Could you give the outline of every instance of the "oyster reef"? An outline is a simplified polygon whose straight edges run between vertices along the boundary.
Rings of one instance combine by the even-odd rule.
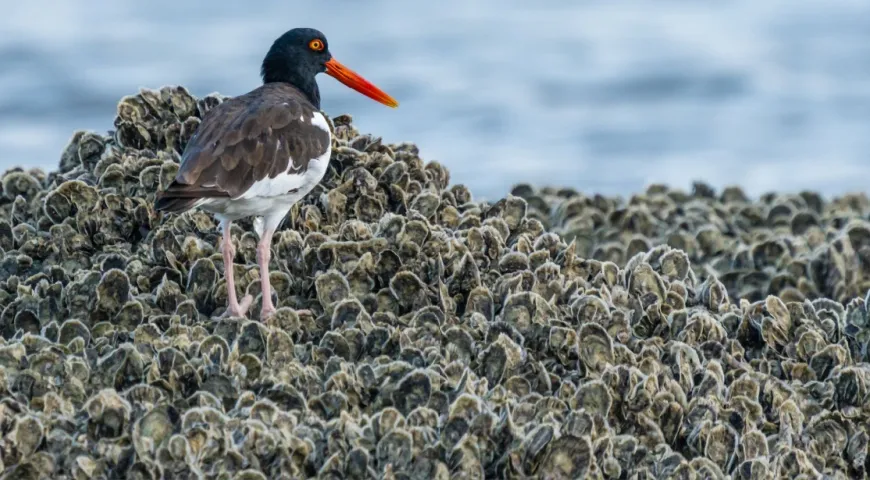
[[[687,191],[657,184],[625,200],[563,189],[520,185],[498,202],[479,202],[438,163],[424,161],[413,144],[390,145],[356,130],[346,114],[329,120],[335,135],[331,165],[322,184],[293,208],[274,238],[271,281],[279,310],[265,321],[222,316],[227,293],[216,221],[202,211],[164,217],[153,212],[154,196],[177,172],[179,154],[206,111],[223,100],[218,94],[197,99],[178,86],[123,97],[111,133],[75,132],[53,172],[15,168],[2,173],[0,212],[0,469],[7,479],[188,478],[250,480],[273,478],[371,479],[562,478],[867,478],[870,413],[868,351],[870,336],[870,201],[861,194],[825,199],[811,192],[747,198],[737,186],[718,192],[700,182]],[[254,234],[250,221],[233,223],[237,288],[260,301]]]

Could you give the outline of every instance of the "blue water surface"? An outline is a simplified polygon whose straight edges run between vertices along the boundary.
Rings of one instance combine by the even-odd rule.
[[[142,88],[181,83],[198,96],[216,91],[232,96],[256,87],[260,60],[274,38],[294,26],[313,26],[327,33],[333,55],[402,102],[396,111],[377,104],[325,76],[319,80],[328,114],[351,113],[362,131],[376,133],[389,142],[414,141],[428,160],[438,160],[450,168],[453,181],[468,184],[477,197],[501,197],[517,182],[573,186],[584,191],[627,195],[657,181],[687,188],[695,178],[720,186],[739,183],[749,193],[813,189],[830,195],[866,189],[870,162],[870,0],[728,0],[705,2],[682,0],[443,0],[419,3],[405,0],[238,1],[218,0],[27,0],[2,0],[0,22],[0,171],[18,165],[53,169],[73,130],[110,130],[118,98]]]

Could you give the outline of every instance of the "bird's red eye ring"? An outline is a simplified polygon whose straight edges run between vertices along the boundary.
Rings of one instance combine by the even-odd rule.
[[[315,51],[319,51],[323,50],[324,46],[323,42],[319,39],[315,39],[309,42],[309,47],[310,49]]]

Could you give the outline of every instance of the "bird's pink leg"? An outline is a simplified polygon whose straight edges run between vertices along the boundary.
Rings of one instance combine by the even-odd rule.
[[[236,252],[231,240],[230,227],[230,222],[226,221],[223,225],[223,235],[221,247],[225,269],[225,275],[228,299],[228,308],[223,316],[233,316],[244,317],[253,300],[252,295],[245,295],[240,305],[237,299],[237,294],[235,288],[233,261]]]
[[[257,247],[258,264],[260,272],[262,298],[261,319],[265,320],[270,315],[275,312],[275,308],[272,302],[270,281],[269,274],[270,249],[274,228],[265,228]]]

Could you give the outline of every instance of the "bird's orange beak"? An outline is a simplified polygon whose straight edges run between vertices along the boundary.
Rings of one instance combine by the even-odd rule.
[[[335,78],[345,85],[381,103],[393,108],[398,107],[398,102],[390,96],[372,84],[355,72],[345,66],[332,57],[326,64],[326,73]]]

